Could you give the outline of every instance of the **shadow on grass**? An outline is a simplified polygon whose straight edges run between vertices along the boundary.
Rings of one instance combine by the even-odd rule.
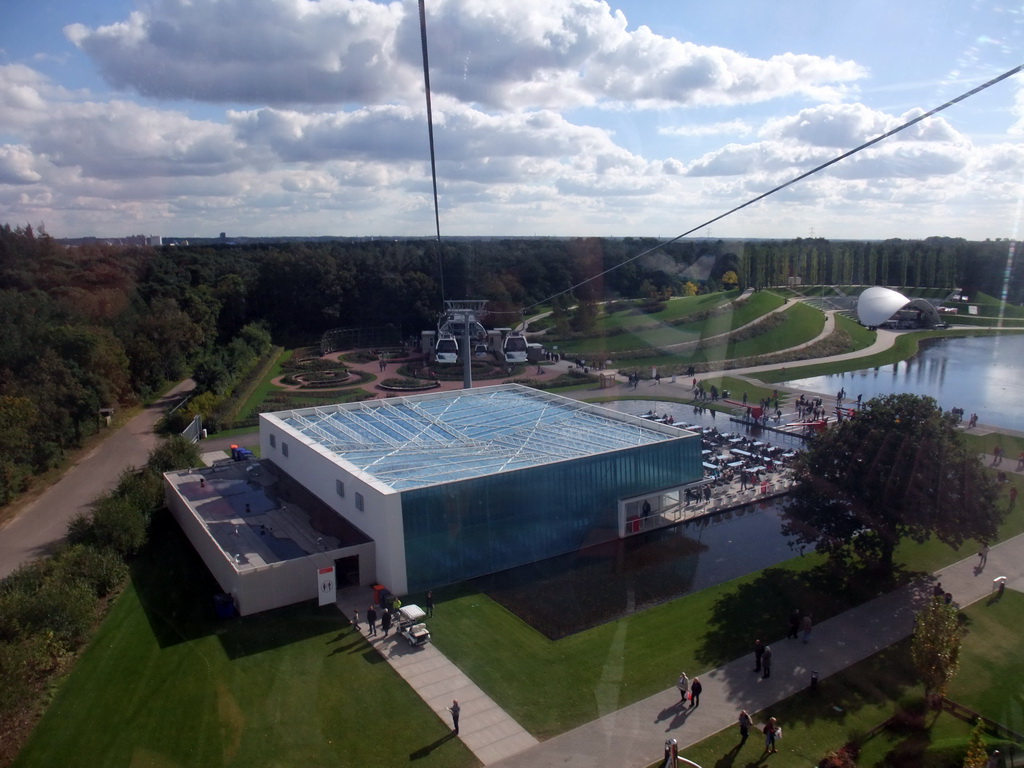
[[[891,578],[880,579],[866,569],[854,567],[840,568],[828,562],[804,571],[786,568],[766,568],[752,581],[740,584],[723,594],[716,602],[701,644],[696,651],[700,663],[715,667],[752,652],[754,640],[759,638],[768,645],[789,634],[789,616],[797,609],[804,615],[811,615],[815,623],[823,621],[922,576],[908,571],[900,571]]]
[[[433,751],[455,738],[455,733],[451,732],[434,742],[409,754],[410,761],[422,759],[430,755]]]
[[[216,634],[229,657],[237,658],[280,647],[348,626],[341,614],[331,607],[321,609],[312,601],[246,617],[220,619],[216,617],[213,598],[221,589],[168,511],[162,510],[153,517],[148,543],[131,564],[132,583],[155,638],[162,648]]]

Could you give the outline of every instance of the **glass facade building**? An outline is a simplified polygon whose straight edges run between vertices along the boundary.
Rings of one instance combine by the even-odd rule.
[[[418,591],[520,566],[621,537],[637,498],[678,488],[702,479],[701,436],[681,429],[517,385],[502,385],[359,403],[300,409],[261,416],[261,432],[266,431],[266,451],[290,474],[376,541],[377,573],[390,574],[391,584]],[[296,449],[284,454],[285,435]]]
[[[620,537],[620,500],[701,478],[699,436],[680,439],[447,484],[403,492],[402,503],[409,591],[418,591],[504,570],[569,552]]]

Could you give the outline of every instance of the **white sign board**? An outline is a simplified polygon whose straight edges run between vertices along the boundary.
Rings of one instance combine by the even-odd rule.
[[[329,605],[336,602],[336,593],[335,570],[334,566],[318,568],[319,606]]]

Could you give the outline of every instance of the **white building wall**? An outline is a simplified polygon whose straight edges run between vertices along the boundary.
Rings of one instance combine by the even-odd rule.
[[[271,461],[374,541],[376,574],[371,581],[382,584],[398,596],[408,592],[402,513],[401,495],[345,462],[320,445],[310,445],[286,424],[269,413],[260,416],[261,457]],[[344,484],[344,496],[339,494],[338,481]],[[362,510],[357,507],[357,495],[362,497]]]
[[[221,548],[171,480],[165,478],[165,503],[223,591],[232,595],[236,607],[240,615],[247,615],[319,598],[318,568],[334,565],[337,558],[359,555],[361,583],[368,584],[374,580],[374,546],[373,542],[312,554],[308,556],[269,564],[236,566]]]

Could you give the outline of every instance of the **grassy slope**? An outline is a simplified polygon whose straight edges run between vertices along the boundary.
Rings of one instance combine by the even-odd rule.
[[[218,622],[212,618],[211,595],[218,590],[168,514],[157,526],[157,542],[137,561],[133,580],[63,686],[15,766],[82,765],[86,755],[89,765],[216,766],[296,765],[328,767],[405,764],[414,759],[421,766],[475,766],[479,762],[458,740],[446,740],[449,730],[333,607],[318,608],[308,603],[251,617]]]
[[[623,320],[618,327],[632,329],[620,334],[577,341],[560,342],[560,346],[567,354],[584,354],[619,353],[632,350],[655,349],[694,341],[728,332],[753,321],[783,304],[783,300],[774,294],[767,292],[758,292],[729,312],[725,312],[710,319],[670,326],[669,321],[723,303],[707,301],[693,308],[691,312],[681,312],[674,307],[702,297],[692,297],[669,302],[673,314],[663,313],[629,317],[630,323]],[[710,294],[714,298],[720,294]]]

